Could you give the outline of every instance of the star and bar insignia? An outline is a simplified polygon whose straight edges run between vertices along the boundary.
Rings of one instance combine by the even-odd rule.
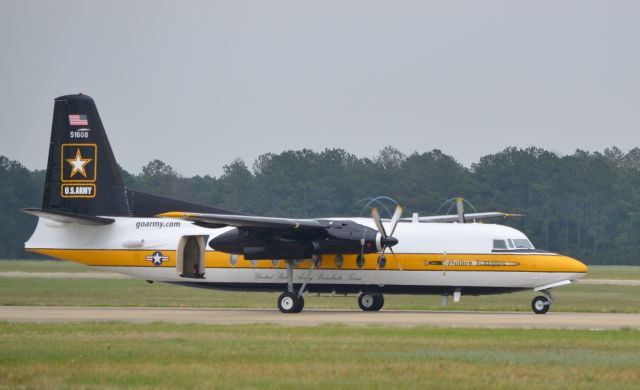
[[[159,266],[163,264],[165,262],[169,261],[169,256],[167,256],[163,255],[161,251],[157,251],[150,255],[145,257],[146,262],[147,261],[151,261],[155,266]]]

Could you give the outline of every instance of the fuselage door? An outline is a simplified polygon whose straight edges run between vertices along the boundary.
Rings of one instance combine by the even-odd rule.
[[[208,236],[204,235],[195,235],[193,236],[185,236],[181,237],[177,250],[176,261],[176,270],[179,276],[184,278],[205,279],[205,270],[204,255]]]

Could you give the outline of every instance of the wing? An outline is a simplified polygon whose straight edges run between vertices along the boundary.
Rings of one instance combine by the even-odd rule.
[[[238,215],[213,214],[199,213],[177,212],[169,212],[157,215],[160,217],[177,218],[198,223],[200,225],[214,228],[228,226],[250,228],[258,228],[278,230],[321,230],[325,229],[326,225],[316,220],[280,218]]]
[[[209,242],[209,246],[216,251],[242,255],[247,259],[308,259],[315,255],[330,254],[351,254],[372,253],[377,251],[379,233],[375,230],[350,220],[322,220],[279,218],[253,216],[176,212],[170,212],[157,215],[160,217],[177,218],[193,222],[200,226],[215,228],[229,226],[234,228],[214,236]]]
[[[523,215],[518,214],[499,212],[484,212],[482,213],[470,213],[464,214],[464,221],[477,221],[487,219],[503,217],[503,218],[510,217],[519,217]],[[419,217],[419,222],[437,223],[458,222],[458,215],[453,215],[443,215],[431,216]],[[411,218],[403,218],[403,220],[411,220]]]

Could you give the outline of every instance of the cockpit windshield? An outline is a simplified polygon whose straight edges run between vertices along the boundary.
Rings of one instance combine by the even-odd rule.
[[[513,239],[513,243],[515,247],[515,249],[534,249],[533,245],[531,243],[528,239]]]
[[[493,239],[493,249],[500,251],[509,250],[530,249],[534,249],[534,247],[528,239]]]

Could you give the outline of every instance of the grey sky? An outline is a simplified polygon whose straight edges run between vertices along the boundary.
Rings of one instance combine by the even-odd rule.
[[[360,156],[372,156],[389,144],[406,153],[440,148],[466,165],[507,146],[541,146],[560,153],[571,153],[577,148],[597,151],[614,144],[626,150],[640,145],[640,1],[316,1],[214,1],[206,2],[112,1],[0,1],[0,153],[33,168],[45,168],[54,97],[81,91],[94,97],[120,165],[135,173],[151,159],[160,158],[184,174],[220,174],[223,166],[239,156],[250,164],[258,154],[289,149],[341,147]]]

